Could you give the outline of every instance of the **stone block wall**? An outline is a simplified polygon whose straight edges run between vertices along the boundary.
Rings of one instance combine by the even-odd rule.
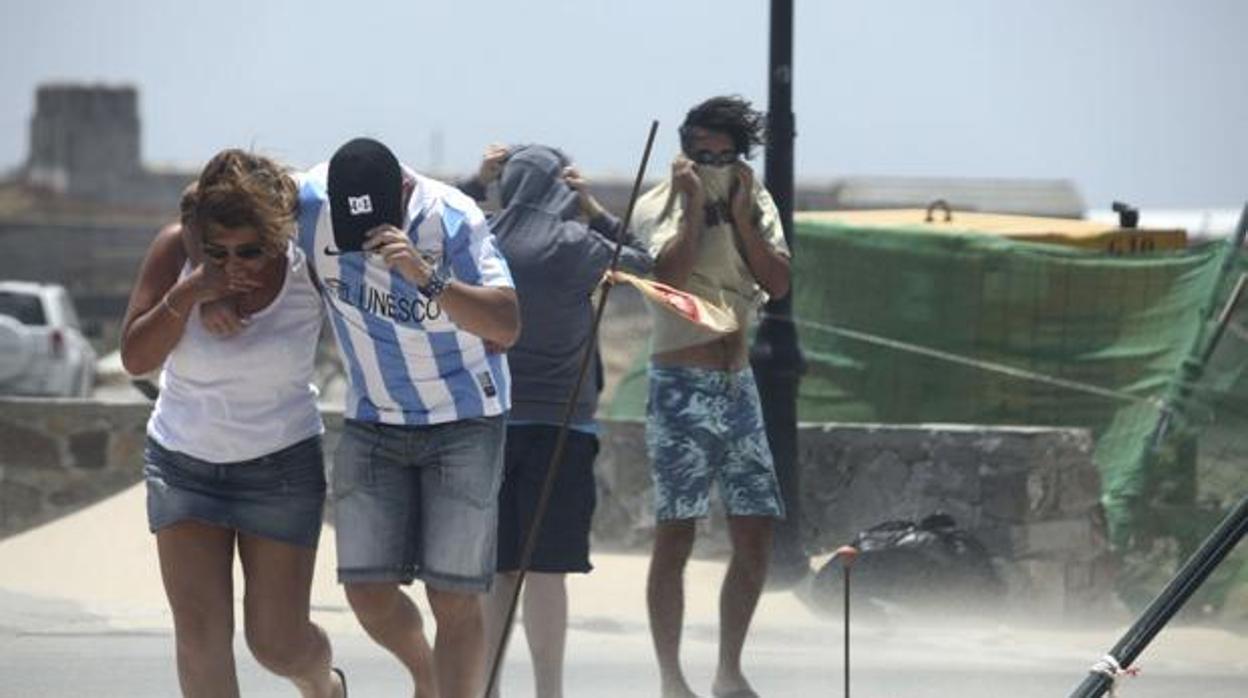
[[[120,405],[82,400],[48,400],[0,398],[0,538],[53,520],[121,491],[142,478],[141,458],[149,406],[129,404]]]
[[[1099,480],[1091,459],[1091,438],[1082,430],[997,427],[845,425],[802,425],[799,429],[802,533],[805,549],[814,556],[851,541],[859,530],[892,519],[917,520],[938,511],[948,514],[986,546],[1012,597],[1059,612],[1085,608],[1103,601],[1110,588],[1109,559],[1099,501]],[[143,440],[150,404],[66,400],[0,399],[0,538],[72,513],[141,480]],[[647,551],[653,536],[653,505],[642,423],[604,421],[601,452],[596,464],[598,503],[593,532],[597,549]],[[712,517],[702,523],[696,555],[718,556],[729,551],[722,507],[714,497]],[[343,425],[340,412],[326,411],[326,453],[332,456]]]
[[[1014,427],[805,424],[798,429],[802,539],[807,552],[817,556],[852,541],[858,531],[889,520],[919,520],[938,511],[947,514],[985,546],[1012,599],[1026,599],[1030,607],[1062,612],[1099,605],[1110,594],[1112,571],[1101,507],[1099,477],[1091,458],[1093,441],[1085,430]],[[609,423],[597,465],[599,503],[593,532],[606,547],[645,550],[653,536],[653,505],[641,423]],[[701,523],[697,554],[718,555],[729,549],[721,504],[713,497],[711,518]]]
[[[0,397],[0,539],[57,519],[113,495],[142,480],[142,458],[147,422],[151,407],[148,403],[115,403],[86,400],[37,399]],[[325,452],[332,455],[342,429],[341,413],[329,412],[323,415],[326,423]]]
[[[1087,430],[1019,427],[987,427],[952,425],[811,425],[799,431],[799,456],[803,489],[803,529],[808,546],[821,553],[851,540],[859,530],[889,519],[918,520],[937,511],[946,513],[987,548],[1013,599],[1027,599],[1029,607],[1060,611],[1096,607],[1108,597],[1112,583],[1112,568],[1100,499],[1100,478],[1092,459],[1093,441]]]

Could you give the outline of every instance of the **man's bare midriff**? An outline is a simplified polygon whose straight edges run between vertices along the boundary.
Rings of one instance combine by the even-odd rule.
[[[735,371],[744,368],[748,362],[748,352],[745,329],[739,330],[714,341],[665,352],[654,354],[651,359],[653,364],[659,366],[690,367],[727,371]]]

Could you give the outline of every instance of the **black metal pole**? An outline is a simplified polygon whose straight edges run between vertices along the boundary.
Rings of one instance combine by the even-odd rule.
[[[843,672],[844,698],[850,698],[851,655],[850,650],[851,628],[851,569],[861,551],[851,545],[838,547],[832,558],[841,561],[843,572]]]
[[[772,300],[767,304],[751,350],[751,363],[757,380],[766,430],[786,511],[786,518],[776,527],[769,583],[773,588],[792,585],[808,572],[809,565],[800,536],[800,485],[797,457],[797,399],[799,383],[804,364],[792,318],[792,290],[785,297]],[[766,145],[765,184],[777,206],[786,241],[792,251],[794,247],[793,218],[795,118],[792,109],[793,0],[772,0],[770,10],[768,137]],[[791,288],[799,282],[793,278]]]
[[[843,569],[844,578],[843,583],[844,590],[843,605],[844,614],[843,641],[843,670],[844,698],[850,698],[850,676],[851,672],[850,639],[851,567],[846,564]]]
[[[1244,536],[1248,529],[1248,496],[1244,496],[1231,514],[1227,516],[1182,567],[1178,573],[1111,650],[1105,659],[1098,663],[1072,694],[1070,698],[1098,698],[1113,686],[1115,670],[1113,663],[1123,670],[1129,668],[1139,655]]]

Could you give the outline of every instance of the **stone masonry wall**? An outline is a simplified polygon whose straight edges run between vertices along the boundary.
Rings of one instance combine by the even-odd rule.
[[[119,405],[79,400],[0,399],[0,538],[55,519],[120,491],[141,479],[141,459],[148,409],[147,405]]]
[[[803,527],[808,545],[824,552],[852,539],[857,531],[888,519],[918,520],[937,511],[946,513],[987,548],[1013,597],[1059,610],[1090,607],[1105,599],[1111,584],[1111,566],[1100,499],[1100,477],[1092,460],[1093,442],[1087,430],[1016,427],[853,425],[818,425],[799,432],[799,454],[803,491]]]
[[[1099,504],[1099,481],[1091,459],[1091,438],[1082,430],[960,426],[802,425],[799,430],[802,494],[802,535],[806,551],[818,555],[850,541],[859,530],[890,519],[917,519],[940,510],[948,514],[986,546],[1013,595],[1065,611],[1097,603],[1109,590],[1108,556]],[[150,405],[69,400],[0,399],[0,538],[45,523],[105,498],[141,480],[143,440]],[[594,524],[595,546],[605,550],[647,551],[653,534],[653,507],[642,423],[605,421],[597,465],[598,506]],[[728,551],[722,508],[715,499],[711,518],[703,523],[697,554],[716,556]],[[342,427],[341,413],[327,410],[325,453],[332,455]]]
[[[937,512],[946,513],[987,548],[1013,599],[1027,598],[1029,606],[1061,611],[1092,607],[1104,601],[1110,590],[1112,572],[1099,496],[1099,476],[1091,458],[1093,440],[1085,430],[947,425],[902,426],[884,425],[801,424],[798,434],[801,490],[802,539],[807,552],[818,555],[850,542],[859,531],[888,520],[918,520]],[[653,506],[641,423],[609,423],[597,465],[599,500],[594,531],[607,546],[645,550],[653,534]],[[713,497],[711,519],[700,524],[699,553],[710,555],[724,554],[728,547],[722,505]]]

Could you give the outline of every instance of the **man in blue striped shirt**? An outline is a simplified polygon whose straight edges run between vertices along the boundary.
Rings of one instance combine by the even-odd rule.
[[[338,575],[355,615],[372,638],[398,657],[412,674],[418,696],[477,698],[481,692],[485,646],[478,594],[488,591],[494,571],[498,490],[501,480],[505,412],[510,408],[510,379],[504,350],[519,337],[518,305],[511,276],[477,204],[454,188],[405,169],[381,142],[358,138],[342,146],[329,162],[300,175],[299,243],[313,266],[348,376],[344,434],[333,459],[332,490],[338,553]],[[417,607],[399,587],[422,579],[437,623],[437,637],[431,652]]]

